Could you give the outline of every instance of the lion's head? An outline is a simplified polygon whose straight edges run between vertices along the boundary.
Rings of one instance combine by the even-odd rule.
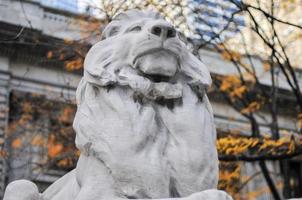
[[[201,96],[204,94],[204,90],[211,84],[211,77],[205,65],[191,54],[187,49],[185,44],[180,38],[179,34],[172,25],[165,21],[161,15],[151,12],[143,12],[136,10],[131,10],[116,16],[103,32],[101,41],[92,47],[85,60],[84,67],[84,76],[87,81],[101,86],[120,85],[125,85],[129,86],[136,91],[143,94],[150,99],[164,98],[168,99],[172,99],[181,97],[181,81],[188,84]]]

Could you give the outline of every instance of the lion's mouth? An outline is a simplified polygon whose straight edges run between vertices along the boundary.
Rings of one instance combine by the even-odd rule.
[[[158,74],[144,74],[144,76],[153,82],[157,83],[162,82],[170,82],[171,78],[171,77]]]
[[[143,73],[143,77],[144,76],[148,78],[154,82],[169,82],[172,76],[173,77],[174,77],[178,70],[179,66],[179,64],[177,56],[176,57],[174,53],[172,53],[168,50],[162,49],[158,49],[158,51],[147,51],[148,53],[141,55],[137,57],[136,58],[134,62],[134,67]]]

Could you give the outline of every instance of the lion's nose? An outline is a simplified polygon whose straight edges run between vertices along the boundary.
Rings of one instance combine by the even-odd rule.
[[[172,38],[176,36],[176,30],[172,27],[168,25],[155,25],[151,27],[151,33],[157,36],[162,38],[164,40],[170,38]]]

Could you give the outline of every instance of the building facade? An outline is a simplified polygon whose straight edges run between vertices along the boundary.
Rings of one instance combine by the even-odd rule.
[[[39,2],[44,6],[50,7],[52,8],[59,9],[75,13],[79,13],[78,0],[35,0]]]
[[[238,10],[235,5],[227,0],[188,0],[188,5],[189,9],[188,20],[187,20],[191,30],[193,31],[193,37],[203,37],[199,39],[209,40],[215,37],[216,34],[220,35],[222,39],[230,38],[234,36],[239,30],[239,28],[245,26],[244,17],[245,16],[236,14]]]

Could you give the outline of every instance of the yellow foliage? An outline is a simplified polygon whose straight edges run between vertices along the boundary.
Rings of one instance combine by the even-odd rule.
[[[226,137],[219,138],[216,143],[217,149],[220,156],[238,156],[242,155],[249,156],[254,156],[265,155],[269,157],[271,155],[290,154],[295,152],[298,145],[302,146],[302,139],[295,140],[290,137],[283,137],[277,140],[274,140],[269,137],[257,138],[246,137],[240,136],[232,136],[230,135]],[[269,192],[269,189],[266,187],[260,187],[256,190],[245,193],[239,193],[245,183],[252,177],[245,177],[241,175],[241,169],[240,162],[226,162],[220,161],[219,168],[219,179],[218,188],[226,191],[235,199],[256,199],[264,193]],[[278,188],[282,187],[282,183],[278,183]]]
[[[83,66],[83,60],[82,58],[78,58],[75,60],[65,62],[65,66],[68,71],[78,70],[82,68]]]
[[[246,108],[244,108],[240,111],[242,114],[246,114],[258,111],[261,107],[261,104],[259,102],[253,101],[255,102],[251,102]]]
[[[235,97],[242,98],[244,93],[248,90],[247,89],[246,86],[243,85],[239,87],[234,89],[230,94],[231,97]]]
[[[259,143],[259,139],[257,138],[249,138],[243,137],[235,138],[230,136],[228,137],[219,138],[216,143],[217,148],[219,153],[221,153],[229,155],[237,155],[245,152],[250,148],[248,147],[253,147],[257,145]]]
[[[241,166],[239,162],[220,162],[219,165],[219,176],[218,189],[223,190],[224,190],[229,193],[235,200],[238,194],[240,183]]]
[[[266,155],[289,154],[296,152],[297,145],[302,145],[302,140],[295,140],[289,137],[283,137],[277,140],[274,140],[268,137],[260,138],[236,137],[230,136],[219,138],[216,142],[217,150],[220,155],[233,155],[237,156],[242,155],[247,155],[261,153],[265,153]]]
[[[220,90],[224,92],[225,92],[235,87],[240,87],[241,85],[241,81],[238,76],[234,75],[228,75],[230,76],[226,76],[222,78],[222,82],[220,86]]]
[[[244,85],[242,83],[239,77],[235,75],[229,75],[221,78],[220,90],[220,91],[225,92],[232,98],[230,99],[239,98],[243,98],[243,96],[248,90],[248,88]]]

